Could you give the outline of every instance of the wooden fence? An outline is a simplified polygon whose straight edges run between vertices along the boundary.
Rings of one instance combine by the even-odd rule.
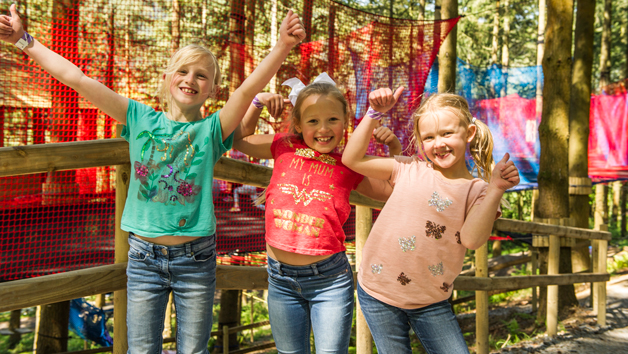
[[[93,295],[114,292],[114,354],[126,353],[126,267],[128,247],[127,234],[120,229],[120,221],[126,198],[131,172],[128,145],[124,139],[114,139],[0,148],[0,177],[103,166],[117,165],[115,259],[115,264],[8,282],[0,284],[0,312],[58,302]],[[605,325],[606,282],[611,278],[606,272],[606,260],[607,242],[612,238],[609,232],[562,226],[564,220],[548,220],[544,223],[500,219],[495,222],[494,229],[505,232],[529,233],[549,236],[549,262],[547,275],[488,277],[488,250],[486,245],[475,251],[476,277],[460,276],[455,281],[456,290],[476,291],[476,327],[477,353],[488,353],[488,292],[496,290],[514,290],[542,286],[548,286],[547,330],[549,335],[555,335],[557,331],[557,318],[558,286],[576,283],[595,283],[596,295],[594,306],[601,326]],[[558,274],[560,237],[591,240],[594,246],[594,273],[580,274]],[[272,172],[270,168],[222,157],[215,167],[215,178],[227,181],[263,187],[268,185]],[[231,266],[217,266],[217,289],[268,289],[267,273],[264,268]],[[356,238],[357,268],[361,259],[361,252],[372,225],[372,208],[381,209],[384,204],[363,196],[354,191],[349,201],[356,206]],[[372,353],[372,342],[363,315],[357,308],[357,354]]]

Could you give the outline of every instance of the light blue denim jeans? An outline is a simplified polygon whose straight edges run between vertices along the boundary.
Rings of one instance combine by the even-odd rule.
[[[130,234],[129,239],[130,250],[128,255],[127,278],[127,295],[128,299],[127,318],[129,354],[162,354],[162,336],[165,314],[170,292],[173,292],[177,321],[176,345],[178,354],[206,354],[212,326],[212,315],[214,295],[216,284],[216,270],[215,235],[204,237],[188,243],[174,246],[163,246],[144,241]]]
[[[389,305],[374,298],[366,293],[358,283],[358,301],[373,337],[379,354],[412,354],[409,331],[411,327],[418,337],[427,353],[432,354],[440,353],[447,354],[470,353],[450,304],[446,300],[421,308],[408,310]]]
[[[284,354],[310,354],[310,331],[313,330],[315,339],[316,353],[348,353],[354,306],[354,288],[353,273],[344,252],[340,252],[320,262],[305,266],[294,266],[281,263],[268,257],[269,288],[268,293],[268,307],[272,333],[278,352]]]

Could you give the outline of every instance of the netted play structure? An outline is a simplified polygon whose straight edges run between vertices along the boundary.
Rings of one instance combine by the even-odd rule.
[[[279,24],[290,7],[300,14],[308,33],[306,40],[294,49],[267,90],[288,94],[281,82],[295,76],[307,84],[320,73],[327,72],[344,92],[358,120],[366,112],[368,92],[381,86],[407,87],[402,101],[385,119],[406,146],[409,140],[408,114],[419,102],[431,66],[441,43],[459,19],[428,21],[395,20],[367,13],[327,0],[281,1],[259,0],[217,1],[212,0],[174,1],[129,0],[43,1],[28,0],[19,3],[18,7],[27,31],[40,41],[81,68],[84,73],[123,95],[159,109],[159,103],[154,95],[167,60],[176,49],[190,43],[200,43],[210,48],[219,60],[223,77],[217,99],[208,101],[203,113],[208,114],[220,108],[276,41]],[[115,174],[113,167],[103,167],[20,176],[0,177],[0,282],[113,263]],[[52,78],[15,47],[0,43],[0,147],[114,138],[116,123],[70,89]],[[213,187],[218,224],[218,253],[264,251],[264,223],[262,210],[252,205],[251,198],[259,189],[216,180]],[[258,133],[282,131],[287,117],[287,111],[282,118],[274,119],[264,114]],[[354,234],[353,215],[344,227],[350,240]],[[254,161],[230,151],[234,158],[273,166],[271,161]],[[371,153],[388,154],[383,146],[372,146]],[[0,11],[6,13],[11,2],[1,0]],[[239,198],[239,210],[234,207],[234,197]]]

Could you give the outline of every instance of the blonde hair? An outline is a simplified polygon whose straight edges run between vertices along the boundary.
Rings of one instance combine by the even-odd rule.
[[[315,95],[328,96],[336,99],[342,104],[344,113],[344,125],[346,130],[348,125],[350,112],[350,107],[343,94],[335,85],[324,82],[316,82],[308,85],[300,91],[298,95],[290,116],[290,124],[289,131],[291,134],[300,135],[296,130],[296,126],[301,124],[301,107],[306,99],[310,96]]]
[[[213,53],[203,46],[196,44],[190,44],[177,50],[171,57],[164,73],[165,76],[158,89],[156,95],[159,98],[161,109],[166,112],[172,103],[172,96],[170,90],[170,86],[173,74],[179,70],[183,66],[197,61],[203,58],[210,58],[211,63],[209,69],[214,75],[213,80],[213,85],[210,91],[214,93],[221,80],[221,74],[219,65],[217,60]]]
[[[412,142],[423,158],[427,161],[426,153],[423,149],[421,137],[419,129],[419,120],[426,116],[432,116],[438,112],[445,110],[451,112],[460,118],[461,124],[466,130],[473,123],[477,128],[475,136],[469,144],[469,148],[470,154],[475,163],[474,169],[477,169],[478,178],[479,177],[488,183],[489,181],[495,164],[492,157],[493,145],[493,137],[487,125],[477,119],[473,122],[473,117],[470,111],[466,99],[461,96],[449,93],[437,93],[428,97],[415,112],[412,117],[414,124],[414,136]]]

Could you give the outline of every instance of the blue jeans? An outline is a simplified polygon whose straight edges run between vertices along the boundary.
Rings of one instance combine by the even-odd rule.
[[[367,294],[358,283],[358,300],[378,350],[379,354],[395,354],[412,353],[409,333],[410,327],[415,332],[428,354],[438,353],[449,354],[470,353],[458,323],[449,303],[445,300],[422,308],[408,310],[389,305],[378,300]]]
[[[206,354],[212,326],[212,315],[214,295],[216,284],[216,268],[215,235],[204,237],[188,243],[174,246],[163,246],[144,241],[130,234],[129,239],[130,250],[128,255],[127,278],[127,293],[128,299],[127,318],[129,354],[160,354],[162,350],[162,334],[164,327],[165,313],[171,290],[173,295],[177,318],[176,348],[178,353],[189,354],[193,353]]]
[[[354,306],[354,288],[353,273],[344,252],[340,252],[320,262],[304,266],[294,266],[281,263],[268,257],[269,288],[268,293],[268,307],[272,333],[279,353],[310,354],[310,331],[313,330],[315,339],[316,353],[348,353]]]

